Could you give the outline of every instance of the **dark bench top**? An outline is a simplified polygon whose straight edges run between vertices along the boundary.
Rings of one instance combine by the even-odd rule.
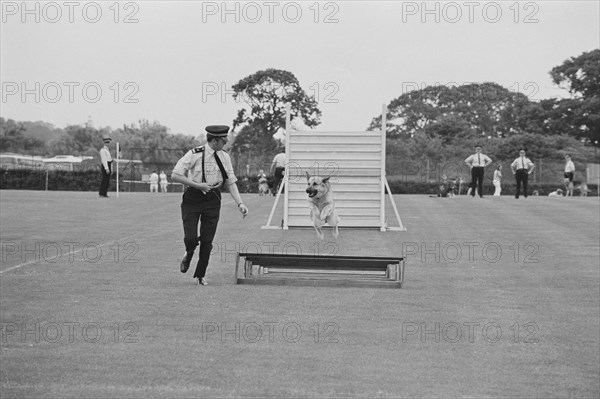
[[[238,255],[255,265],[266,267],[273,267],[301,269],[309,268],[322,269],[381,270],[385,270],[388,264],[401,264],[403,257],[370,257],[348,256],[318,255],[295,255],[251,253],[239,253]]]

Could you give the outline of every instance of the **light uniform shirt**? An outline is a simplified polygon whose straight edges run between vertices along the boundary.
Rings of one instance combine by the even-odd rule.
[[[161,173],[160,176],[160,181],[161,185],[167,185],[168,183],[167,179],[167,175],[165,173]]]
[[[473,167],[483,167],[492,162],[491,158],[490,158],[486,155],[482,153],[477,154],[477,153],[470,156],[465,159],[465,162],[469,164]]]
[[[109,150],[107,146],[103,146],[105,147],[101,148],[100,153],[101,162],[106,171],[107,169],[108,171],[108,162],[112,162],[112,158]]]
[[[158,174],[154,173],[153,172],[150,176],[150,183],[153,184],[158,184],[159,177]]]
[[[575,167],[573,162],[571,161],[573,160],[568,160],[565,166],[565,173],[571,173],[575,171]]]
[[[215,158],[215,151],[207,145],[201,147],[197,147],[187,152],[177,163],[172,173],[183,175],[188,171],[188,178],[197,183],[202,183],[202,156],[205,152],[205,174],[206,182],[210,185],[215,185],[224,182]],[[228,176],[227,182],[224,185],[229,185],[235,183],[237,179],[234,173],[230,157],[228,153],[224,151],[218,151],[217,155],[221,161]]]
[[[512,170],[518,170],[523,169],[530,170],[530,168],[534,166],[533,161],[532,163],[530,159],[525,156],[519,156],[519,157],[515,159],[511,165]]]
[[[285,153],[278,153],[274,158],[272,162],[273,163],[275,164],[275,167],[285,167]]]

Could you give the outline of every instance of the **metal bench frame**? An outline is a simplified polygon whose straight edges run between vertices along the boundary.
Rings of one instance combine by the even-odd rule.
[[[235,284],[273,285],[316,286],[337,286],[383,288],[401,288],[404,281],[405,258],[401,257],[373,257],[339,256],[298,255],[250,253],[236,253]],[[239,277],[241,257],[243,259],[243,277]]]

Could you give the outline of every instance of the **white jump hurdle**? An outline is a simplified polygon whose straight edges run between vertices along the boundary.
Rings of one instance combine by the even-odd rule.
[[[337,210],[341,219],[340,227],[378,228],[382,231],[406,231],[402,222],[388,184],[385,171],[386,137],[385,131],[387,106],[383,104],[382,117],[382,129],[374,131],[340,132],[299,131],[291,130],[290,117],[290,108],[288,104],[286,120],[286,168],[284,177],[266,225],[261,228],[266,229],[272,228],[311,227],[306,192],[306,173],[323,177],[330,176]],[[386,189],[399,226],[388,226],[385,206]],[[283,222],[276,226],[270,226],[281,195],[284,191]]]

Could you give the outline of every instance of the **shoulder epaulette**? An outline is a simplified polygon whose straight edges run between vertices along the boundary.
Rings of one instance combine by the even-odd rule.
[[[203,152],[205,150],[204,146],[199,146],[201,147],[197,147],[191,150],[193,151],[191,152],[196,153]]]

